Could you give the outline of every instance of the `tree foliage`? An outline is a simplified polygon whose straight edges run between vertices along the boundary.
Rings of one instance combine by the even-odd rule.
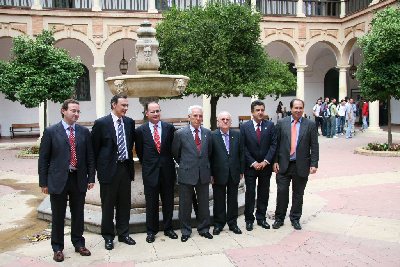
[[[400,9],[391,7],[377,13],[371,23],[371,30],[364,36],[359,39],[358,43],[362,49],[363,59],[356,73],[356,77],[360,84],[360,88],[363,96],[372,101],[378,100],[385,101],[390,97],[400,100]]]
[[[375,17],[372,19],[370,31],[364,36],[357,41],[362,50],[363,60],[359,66],[355,76],[360,83],[360,89],[363,96],[370,101],[386,101],[388,105],[388,143],[392,146],[391,123],[391,111],[390,104],[391,98],[400,100],[400,8],[389,7],[375,14]]]
[[[13,38],[12,56],[9,62],[0,61],[0,90],[8,100],[19,102],[27,108],[37,107],[43,102],[49,100],[55,102],[61,102],[71,97],[74,93],[74,87],[78,78],[83,74],[83,69],[79,58],[71,58],[67,51],[63,49],[54,47],[55,40],[52,31],[45,30],[34,39],[24,35]]]
[[[263,97],[273,94],[277,95],[291,90],[297,86],[294,76],[289,71],[287,65],[268,57],[260,41],[260,25],[261,16],[257,13],[253,13],[250,7],[227,3],[225,4],[210,4],[203,7],[198,7],[187,10],[180,10],[173,8],[165,14],[165,18],[157,26],[157,38],[160,43],[160,50],[161,72],[171,74],[182,74],[190,77],[190,81],[184,95],[206,95],[212,97],[211,104],[216,103],[220,97],[240,96],[238,95]]]

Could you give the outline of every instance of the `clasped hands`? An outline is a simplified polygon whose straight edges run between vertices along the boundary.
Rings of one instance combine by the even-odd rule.
[[[261,161],[263,162],[257,162],[253,163],[252,167],[256,170],[262,170],[269,164],[265,161]]]

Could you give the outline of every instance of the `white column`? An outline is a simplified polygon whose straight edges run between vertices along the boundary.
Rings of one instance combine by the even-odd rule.
[[[338,101],[345,98],[347,95],[347,70],[348,66],[338,66],[339,70],[339,97]]]
[[[203,95],[202,98],[203,116],[203,126],[206,128],[210,129],[211,127],[210,123],[211,113],[211,105],[210,100],[211,98],[206,95]]]
[[[373,131],[377,132],[378,131],[382,131],[382,130],[379,126],[379,101],[375,101],[373,102],[369,102],[369,124],[368,131]]]
[[[39,106],[39,124],[40,136],[38,141],[40,141],[43,134],[43,132],[46,127],[46,125],[44,125],[44,116],[45,112],[44,107],[44,103],[41,103]]]
[[[92,11],[97,11],[95,12],[102,11],[101,0],[92,0]]]
[[[148,3],[148,13],[158,13],[158,10],[156,8],[156,4],[155,0],[149,0]]]
[[[297,73],[297,85],[296,94],[296,98],[303,100],[304,100],[305,95],[304,80],[304,74],[305,68],[308,66],[304,65],[296,65]]]
[[[256,0],[251,0],[251,8],[253,11],[253,12],[257,11],[256,2]]]
[[[303,0],[298,0],[297,3],[297,8],[296,6],[297,12],[297,17],[305,17],[305,14],[303,10]]]
[[[105,107],[105,101],[104,80],[104,71],[105,67],[104,65],[100,66],[97,66],[93,65],[96,75],[96,115],[98,119],[106,114]]]
[[[32,5],[31,8],[31,9],[36,10],[41,10],[42,8],[41,0],[34,0]]]
[[[346,2],[345,0],[341,0],[340,13],[340,18],[342,18],[346,16]]]

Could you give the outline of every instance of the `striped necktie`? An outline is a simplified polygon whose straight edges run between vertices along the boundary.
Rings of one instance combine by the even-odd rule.
[[[118,147],[118,160],[120,160],[122,161],[126,159],[125,139],[124,136],[123,126],[120,119],[117,120],[118,124],[118,137],[117,141]]]

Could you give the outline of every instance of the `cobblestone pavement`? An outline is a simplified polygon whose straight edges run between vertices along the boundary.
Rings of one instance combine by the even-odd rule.
[[[165,238],[161,232],[156,237],[156,241],[151,244],[146,243],[144,233],[131,235],[138,243],[134,246],[127,246],[116,241],[114,250],[106,252],[101,235],[86,232],[87,247],[93,252],[91,257],[82,257],[73,251],[67,227],[65,241],[65,260],[62,264],[53,262],[51,248],[49,240],[32,243],[26,240],[26,236],[35,234],[48,228],[48,224],[35,218],[35,209],[43,198],[37,184],[37,160],[15,158],[16,150],[0,149],[0,241],[0,266],[164,266],[243,266],[247,267],[254,266],[400,266],[400,186],[400,158],[395,158],[357,155],[353,153],[355,148],[373,141],[385,141],[388,135],[384,132],[380,133],[359,133],[352,139],[339,138],[335,139],[320,138],[320,161],[318,173],[310,177],[305,193],[303,215],[301,220],[303,231],[295,231],[287,219],[284,226],[278,230],[264,230],[256,225],[254,231],[246,232],[244,225],[244,217],[240,216],[238,223],[243,231],[243,235],[235,235],[226,229],[212,240],[203,239],[195,231],[187,243]],[[276,187],[274,175],[271,184],[270,201],[267,214],[272,215],[275,209]],[[395,142],[400,142],[400,133],[395,133],[393,137]],[[6,142],[2,141],[0,147],[4,147]],[[267,219],[271,225],[273,220]]]

